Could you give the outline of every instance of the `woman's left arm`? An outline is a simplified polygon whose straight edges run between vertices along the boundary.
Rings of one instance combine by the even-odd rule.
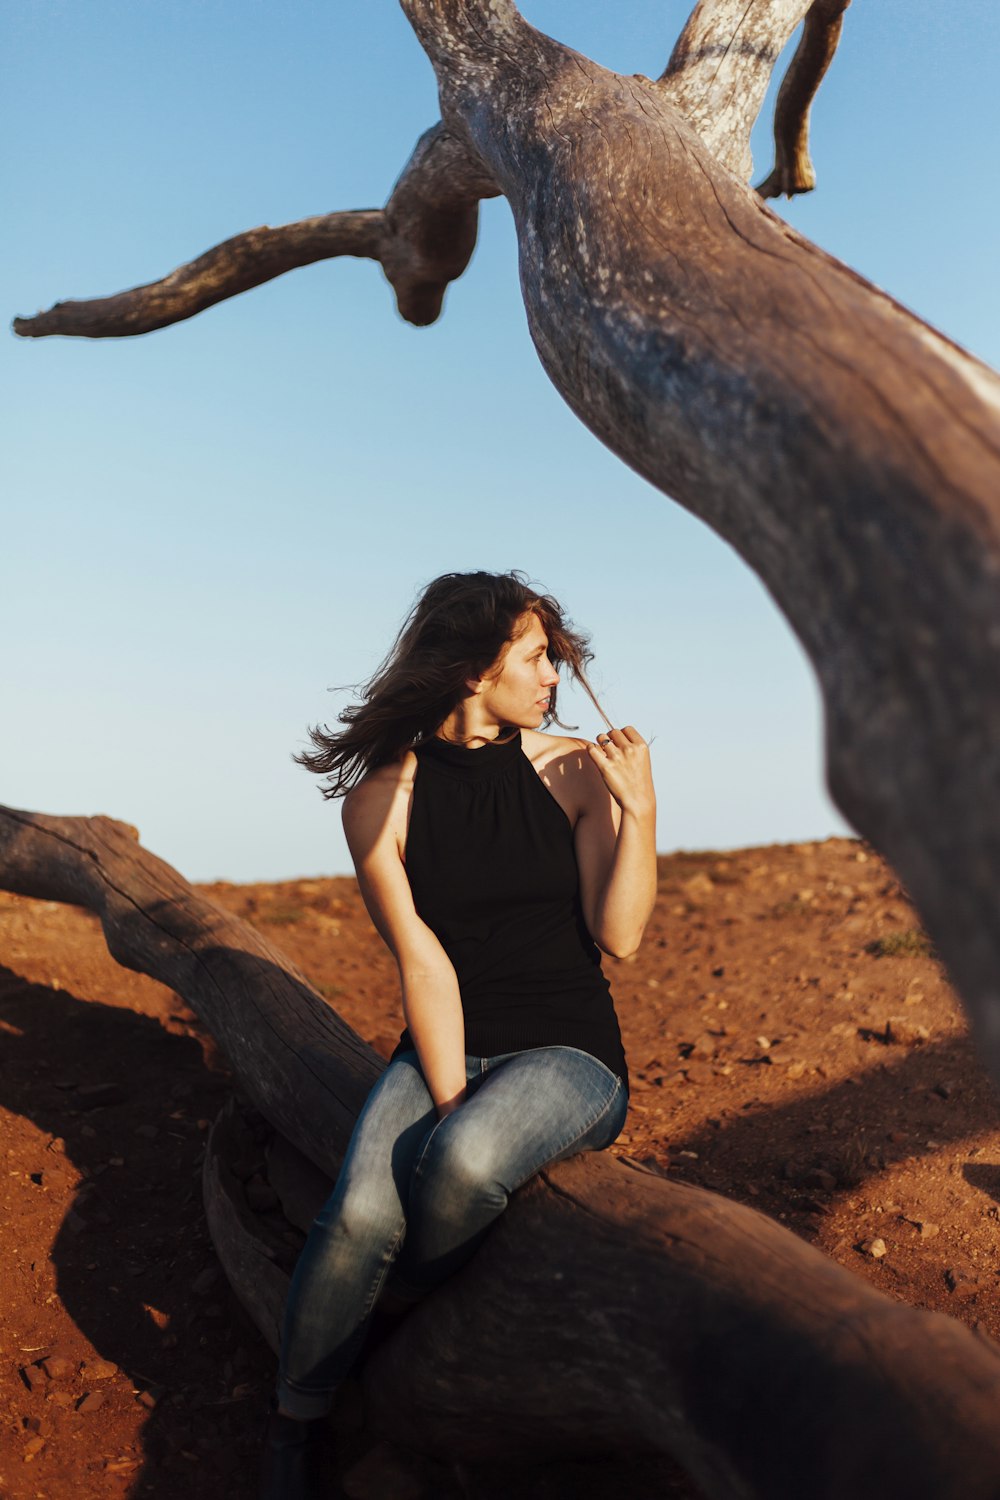
[[[603,734],[598,743],[586,745],[593,772],[585,763],[580,767],[582,796],[574,831],[584,916],[593,939],[607,955],[625,958],[637,951],[654,905],[657,886],[655,835],[656,805],[648,745],[632,725]]]

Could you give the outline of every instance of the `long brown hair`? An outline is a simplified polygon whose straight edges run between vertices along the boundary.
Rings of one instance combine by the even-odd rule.
[[[531,589],[524,574],[516,570],[498,574],[481,571],[443,574],[423,588],[384,661],[369,680],[356,689],[361,701],[348,706],[337,716],[342,730],[317,725],[309,730],[315,749],[294,755],[294,760],[328,780],[321,790],[326,799],[343,795],[369,772],[398,758],[402,751],[433,734],[468,692],[466,682],[500,665],[506,649],[526,625],[525,616],[536,615],[546,632],[552,664],[569,667],[596,704],[583,670],[592,657],[587,636],[573,628],[555,598]],[[554,687],[543,723],[568,728],[556,715],[556,692]]]

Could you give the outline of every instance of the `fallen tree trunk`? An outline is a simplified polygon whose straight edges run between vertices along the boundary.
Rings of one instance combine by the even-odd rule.
[[[416,1310],[365,1370],[363,1387],[372,1426],[425,1453],[511,1458],[512,1432],[523,1460],[622,1450],[670,1453],[715,1500],[881,1499],[904,1491],[910,1500],[995,1500],[1000,1461],[1000,1351],[949,1318],[908,1308],[883,1297],[763,1214],[598,1153],[565,1160],[522,1188],[470,1264]],[[24,895],[75,902],[99,913],[114,957],[172,986],[197,1011],[223,1047],[255,1106],[329,1177],[380,1060],[252,929],[196,895],[177,873],[138,846],[133,830],[107,819],[59,818],[0,809],[0,886]],[[273,1347],[285,1289],[285,1270],[271,1234],[250,1211],[231,1161],[244,1147],[232,1112],[217,1124],[206,1160],[206,1198],[213,1234],[227,1274]],[[305,1214],[323,1187],[316,1179],[301,1199],[302,1173],[286,1160],[273,1174]]]
[[[680,1463],[710,1497],[825,1500],[905,1494],[913,1500],[995,1500],[1000,1438],[995,1416],[1000,1390],[1000,1350],[951,1319],[890,1300],[758,1212],[612,1157],[583,1155],[555,1165],[521,1188],[474,1260],[415,1312],[362,1372],[367,1417],[375,1433],[438,1458],[540,1462],[590,1455],[660,1453]],[[205,1169],[206,1211],[227,1278],[276,1352],[288,1275],[279,1267],[281,1239],[269,1218],[250,1214],[231,1160],[247,1154],[248,1133],[231,1103],[213,1129]],[[321,1202],[326,1186],[279,1146],[272,1185],[285,1191],[299,1225]]]
[[[64,818],[0,808],[0,887],[27,896],[64,901],[85,907],[99,914],[110,953],[124,966],[151,975],[184,997],[224,1049],[247,1097],[290,1142],[321,1167],[345,1147],[358,1111],[385,1064],[310,986],[302,974],[252,927],[199,896],[176,871],[140,846],[135,829],[106,817]]]

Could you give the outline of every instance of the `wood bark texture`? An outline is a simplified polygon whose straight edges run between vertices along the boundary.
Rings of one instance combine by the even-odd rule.
[[[135,829],[106,817],[64,818],[0,808],[0,887],[27,896],[70,902],[99,915],[109,950],[117,962],[155,978],[183,996],[222,1045],[249,1101],[298,1149],[324,1169],[347,1144],[357,1113],[385,1064],[310,986],[302,974],[252,927],[197,895],[178,873],[139,845]]]
[[[727,539],[762,579],[800,638],[819,677],[824,702],[828,783],[834,799],[851,823],[889,858],[913,898],[964,1002],[995,1078],[1000,1079],[1000,925],[995,916],[1000,834],[1000,377],[779,219],[708,147],[677,107],[671,83],[613,74],[531,29],[505,0],[403,0],[436,70],[445,125],[482,160],[510,203],[517,228],[522,289],[532,337],[547,373],[575,412],[623,460]],[[760,11],[793,21],[806,7],[760,1]],[[700,5],[704,30],[729,4]]]
[[[557,1163],[519,1191],[471,1262],[420,1306],[364,1369],[363,1388],[372,1427],[410,1446],[440,1455],[509,1458],[512,1431],[522,1460],[621,1450],[671,1453],[715,1500],[838,1500],[906,1493],[910,1500],[994,1500],[1000,1463],[1000,1351],[947,1317],[914,1310],[884,1297],[762,1214],[598,1152]],[[106,818],[57,818],[0,808],[0,887],[38,898],[71,901],[99,914],[113,956],[177,990],[211,1028],[255,1106],[295,1145],[280,1141],[267,1152],[270,1178],[300,1224],[314,1211],[381,1061],[309,988],[302,976],[252,929],[197,895],[178,874],[139,846],[134,830]],[[205,1199],[212,1234],[228,1277],[273,1348],[277,1340],[289,1261],[281,1236],[250,1212],[242,1192],[247,1144],[237,1111],[228,1106],[213,1130],[205,1165]]]
[[[371,1432],[441,1459],[540,1463],[612,1453],[666,1455],[683,1466],[712,1500],[879,1499],[904,1492],[912,1500],[994,1500],[1000,1444],[994,1416],[1000,1389],[1000,1351],[942,1315],[917,1311],[884,1297],[758,1212],[605,1155],[584,1154],[545,1170],[517,1193],[476,1258],[418,1308],[360,1371]],[[230,1282],[273,1349],[278,1349],[286,1274],[278,1225],[249,1213],[231,1160],[247,1156],[247,1133],[231,1103],[213,1129],[205,1169],[205,1202],[215,1244]],[[278,1139],[268,1156],[270,1180],[300,1226],[312,1216],[329,1184]]]

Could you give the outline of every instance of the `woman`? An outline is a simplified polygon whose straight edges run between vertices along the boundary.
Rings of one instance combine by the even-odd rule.
[[[557,665],[566,665],[585,685],[586,639],[570,627],[556,601],[529,588],[523,574],[446,574],[425,588],[384,664],[363,690],[363,702],[341,713],[342,731],[312,730],[315,749],[296,758],[328,779],[325,796],[344,795],[343,824],[368,912],[398,962],[406,1029],[357,1120],[333,1195],[313,1225],[294,1275],[286,1315],[276,1407],[269,1426],[263,1496],[288,1500],[318,1493],[319,1431],[337,1385],[401,1314],[469,1259],[516,1188],[547,1164],[581,1151],[606,1149],[622,1130],[628,1105],[628,1075],[618,1022],[598,951],[625,958],[637,949],[656,895],[654,796],[647,745],[634,728],[610,729],[594,742],[539,732],[556,718]]]

